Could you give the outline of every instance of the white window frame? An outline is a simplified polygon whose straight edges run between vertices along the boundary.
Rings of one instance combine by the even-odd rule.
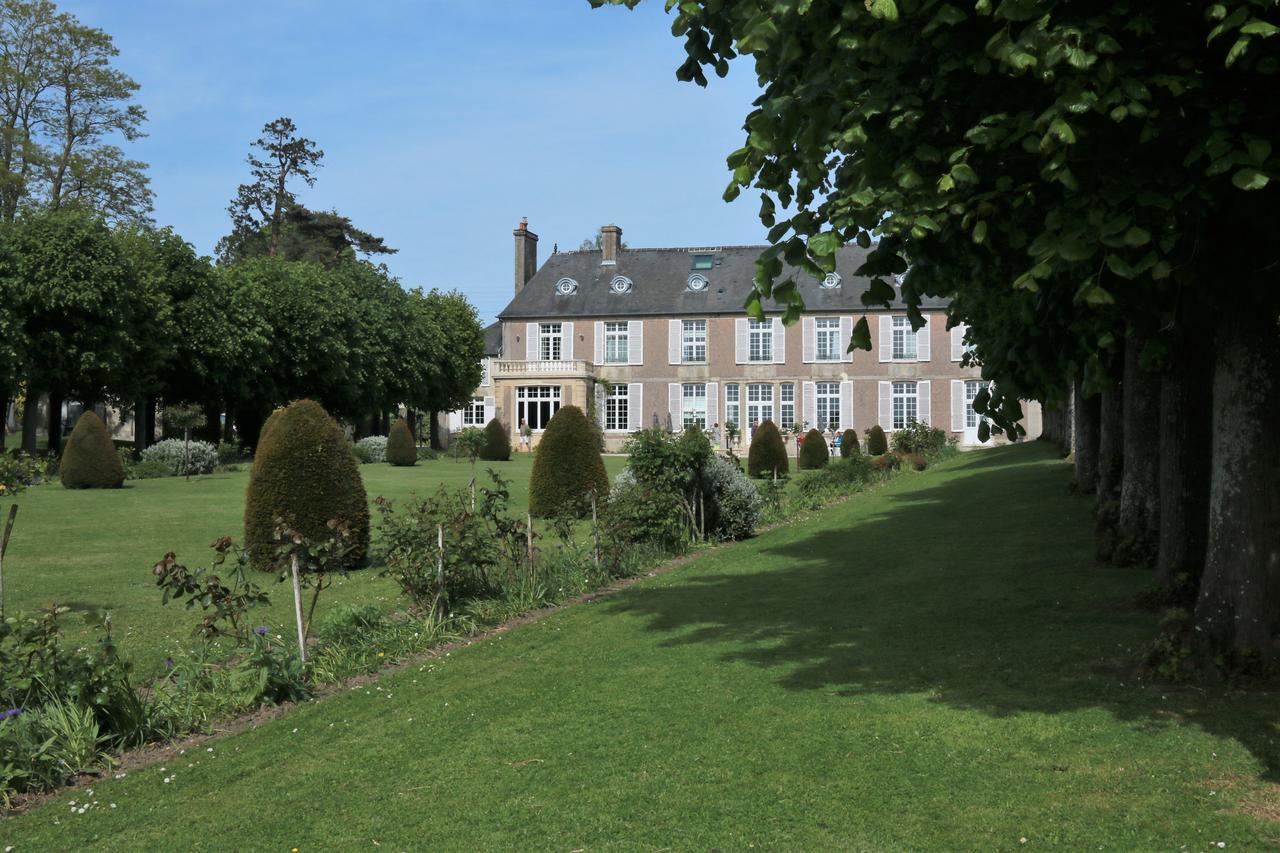
[[[603,325],[604,333],[604,360],[606,364],[616,364],[625,365],[630,363],[630,327],[628,321],[605,321]]]
[[[707,322],[704,318],[699,320],[683,320],[681,327],[681,363],[690,364],[701,364],[707,362]]]
[[[769,383],[747,383],[746,418],[748,429],[766,420],[775,420],[774,407],[773,385]]]
[[[625,383],[617,383],[610,386],[604,402],[604,429],[608,432],[628,432],[632,429],[629,420],[630,404],[629,385]]]
[[[563,354],[563,323],[539,323],[539,361],[561,361]]]
[[[780,384],[779,391],[779,418],[778,425],[780,429],[788,429],[796,423],[796,387],[794,382],[785,382]]]
[[[487,424],[485,400],[484,396],[473,396],[470,403],[463,407],[461,423],[463,427],[483,427]]]
[[[682,383],[681,390],[681,429],[687,429],[693,425],[704,432],[707,428],[707,383]]]
[[[840,426],[840,408],[841,404],[840,383],[837,381],[815,382],[814,414],[815,418],[814,427],[824,432]]]
[[[965,419],[963,425],[965,429],[976,429],[980,423],[986,421],[986,417],[977,413],[973,407],[973,402],[979,391],[989,387],[989,380],[970,379],[964,381],[964,405]]]
[[[814,319],[815,362],[840,362],[843,355],[840,348],[841,332],[841,319],[837,317],[819,317]]]
[[[557,385],[544,385],[542,386],[518,386],[516,390],[517,408],[517,428],[522,421],[527,422],[533,432],[542,432],[550,420],[562,405],[562,387]],[[544,423],[541,415],[544,401],[548,403],[548,412]],[[538,417],[529,417],[534,413]]]
[[[774,363],[773,336],[773,321],[767,318],[763,320],[748,319],[748,361],[752,363]]]
[[[740,431],[742,427],[740,387],[739,383],[726,383],[725,388],[725,426],[732,422]]]
[[[909,317],[902,315],[893,315],[892,320],[892,361],[916,361],[918,357],[918,339],[916,331],[912,329]]]
[[[911,381],[893,381],[892,386],[891,409],[891,424],[893,430],[903,429],[919,419],[919,406],[918,383]]]

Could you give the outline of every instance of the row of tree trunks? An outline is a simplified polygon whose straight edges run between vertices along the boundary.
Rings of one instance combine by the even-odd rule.
[[[22,439],[22,450],[30,455],[36,455],[38,451],[39,405],[40,395],[28,389],[23,408]]]
[[[1099,419],[1100,423],[1096,482],[1097,507],[1095,527],[1096,557],[1100,562],[1110,562],[1114,550],[1124,463],[1124,425],[1123,380],[1113,383],[1099,394]],[[1109,372],[1112,377],[1120,374],[1114,368]]]
[[[62,446],[63,414],[64,397],[60,392],[55,391],[49,394],[48,405],[47,449],[50,454],[60,457]]]
[[[1115,541],[1111,559],[1117,565],[1154,566],[1159,539],[1160,401],[1161,383],[1159,374],[1143,368],[1141,361],[1145,340],[1131,337],[1125,349],[1122,399],[1123,415],[1123,455],[1122,478]]]
[[[1084,397],[1083,384],[1078,378],[1073,384],[1073,397],[1074,471],[1078,491],[1083,494],[1094,494],[1097,488],[1098,462],[1101,420],[1101,397],[1098,393],[1088,397]]]

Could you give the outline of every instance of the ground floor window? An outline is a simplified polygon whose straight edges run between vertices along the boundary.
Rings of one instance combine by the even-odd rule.
[[[818,382],[815,386],[815,427],[821,431],[833,431],[838,428],[840,416],[840,385],[836,382]]]
[[[892,428],[896,430],[904,428],[918,419],[918,407],[917,386],[915,382],[893,382],[892,387]]]
[[[753,435],[756,427],[765,420],[774,421],[773,388],[772,384],[747,384],[747,423],[750,430],[749,434]]]
[[[978,393],[987,387],[989,383],[983,380],[966,380],[965,385],[965,429],[976,429],[984,418],[973,409],[973,402]]]
[[[707,426],[706,418],[707,408],[706,387],[705,383],[687,383],[682,386],[682,425],[684,429],[695,427],[701,430],[706,430]]]
[[[784,429],[790,429],[796,423],[795,390],[795,383],[783,383],[780,387],[779,426]]]
[[[628,385],[620,383],[611,386],[605,400],[605,431],[626,431],[630,430],[629,417],[629,404]]]
[[[486,425],[485,414],[484,397],[473,397],[469,404],[464,407],[462,411],[462,423],[464,427],[482,427]]]
[[[517,415],[519,423],[526,423],[531,430],[539,431],[545,429],[552,417],[561,406],[561,386],[523,386],[517,388]]]
[[[740,406],[740,386],[735,383],[730,383],[725,385],[725,423],[726,427],[730,424],[740,428],[742,424]]]

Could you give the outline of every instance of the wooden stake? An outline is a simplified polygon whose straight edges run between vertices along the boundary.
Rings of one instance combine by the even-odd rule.
[[[600,566],[601,559],[600,548],[600,541],[598,528],[597,505],[596,493],[594,490],[590,493],[592,516],[592,527],[594,546],[594,564],[598,572]]]
[[[300,574],[296,552],[291,559],[292,586],[295,603],[295,612],[297,627],[297,634],[301,663],[306,664],[305,636],[301,595]]]
[[[11,505],[4,531],[2,540],[0,540],[0,619],[4,618],[3,560],[10,540],[11,532],[15,522],[18,506],[16,503]]]
[[[527,513],[527,528],[526,532],[527,538],[527,546],[529,567],[531,577],[533,572],[534,562],[533,527],[532,518],[531,513]]]
[[[475,512],[476,480],[474,476],[470,480],[469,488],[470,490],[470,499],[471,511]]]
[[[444,571],[444,540],[442,524],[438,524],[437,537],[438,550],[437,559],[437,609],[439,617],[444,618],[446,605],[446,597]]]

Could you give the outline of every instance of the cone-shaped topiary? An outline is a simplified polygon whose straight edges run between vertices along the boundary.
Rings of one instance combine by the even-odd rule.
[[[530,482],[530,512],[537,517],[550,517],[567,514],[580,517],[590,512],[590,493],[594,491],[599,502],[603,502],[609,492],[609,479],[591,426],[581,409],[575,406],[562,406],[548,424],[536,451]]]
[[[754,478],[761,477],[786,476],[789,472],[789,463],[782,437],[772,420],[765,420],[758,425],[752,438],[748,455],[748,475]]]
[[[124,481],[123,465],[103,421],[93,411],[85,411],[81,416],[65,445],[60,464],[60,475],[63,486],[67,488],[120,488]]]
[[[830,456],[823,433],[815,428],[808,431],[804,438],[797,456],[797,469],[818,469],[827,465]]]
[[[274,412],[261,430],[247,490],[245,512],[245,545],[256,568],[276,570],[275,519],[292,515],[294,527],[315,543],[329,538],[328,521],[334,519],[349,523],[352,546],[345,563],[351,569],[363,563],[369,543],[369,516],[366,494],[357,465],[341,428],[317,402],[302,399]]]
[[[857,434],[854,429],[850,428],[843,431],[841,438],[841,445],[840,450],[842,458],[848,458],[852,456],[856,456],[860,454],[859,442]]]
[[[888,452],[888,442],[884,431],[881,426],[875,425],[867,430],[867,454],[873,456],[881,456]]]
[[[393,466],[406,467],[415,465],[417,461],[417,445],[410,427],[404,418],[398,418],[391,428],[388,436],[385,454],[386,462]]]
[[[512,448],[509,434],[506,428],[497,418],[493,418],[485,427],[486,442],[479,454],[480,459],[488,461],[509,461],[511,456]]]

